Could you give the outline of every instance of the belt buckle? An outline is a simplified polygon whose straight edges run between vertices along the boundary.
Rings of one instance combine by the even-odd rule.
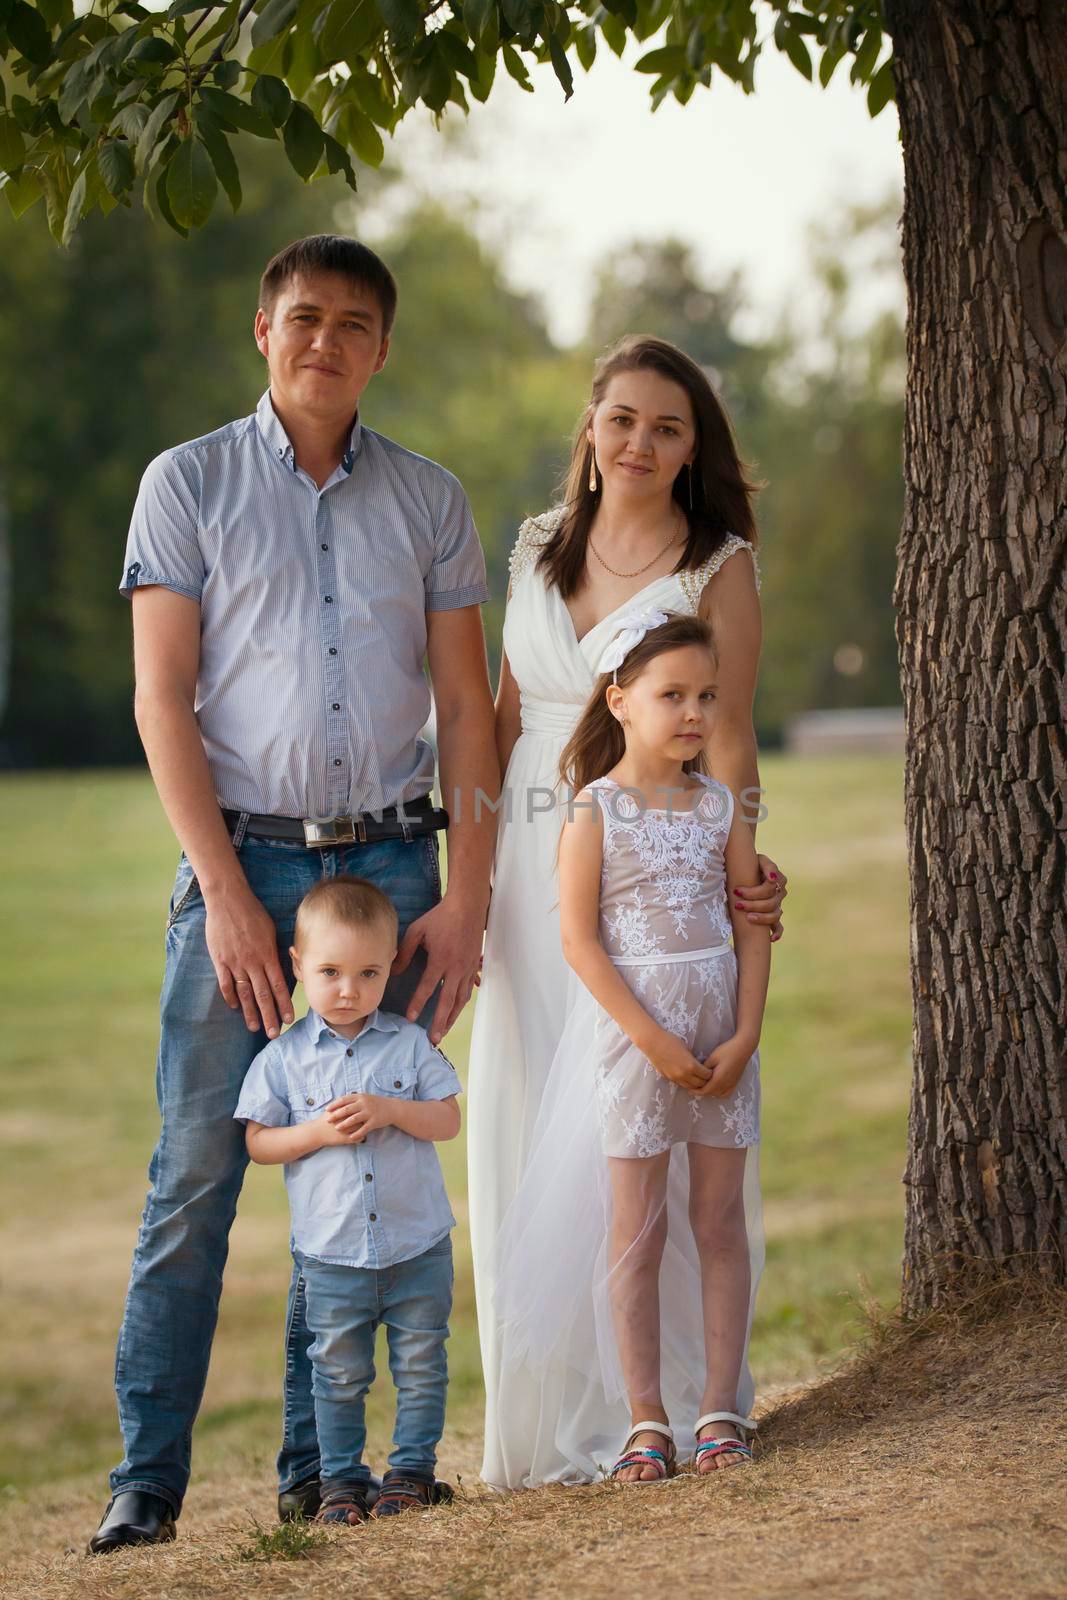
[[[302,820],[306,846],[322,848],[358,842],[362,844],[367,843],[365,826],[362,817],[339,816],[325,821]]]

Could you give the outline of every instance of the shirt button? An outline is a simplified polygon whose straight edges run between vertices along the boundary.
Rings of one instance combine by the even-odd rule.
[[[332,603],[333,599],[332,595],[325,595],[324,597],[325,603]]]
[[[394,1087],[398,1089],[402,1087],[402,1080],[394,1080]]]
[[[314,1103],[314,1096],[306,1096],[306,1104],[311,1107]]]
[[[346,1056],[351,1057],[353,1054],[353,1049],[350,1047],[346,1049]]]
[[[335,711],[339,711],[341,708],[340,703],[332,703],[332,709]]]
[[[328,652],[329,655],[334,656],[338,653],[336,647],[329,647]]]
[[[335,767],[340,767],[342,764],[342,760],[339,758],[335,758],[333,762]]]
[[[328,543],[322,543],[320,547],[322,551],[326,552],[330,549]]]
[[[369,1171],[365,1175],[365,1181],[369,1182],[372,1181],[372,1175]]]
[[[373,1222],[377,1221],[377,1214],[372,1212],[369,1215],[369,1221]]]

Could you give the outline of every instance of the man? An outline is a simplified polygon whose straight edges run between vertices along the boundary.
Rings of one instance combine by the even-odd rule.
[[[248,1063],[293,1015],[289,958],[296,904],[316,881],[350,871],[375,881],[398,907],[401,942],[382,1006],[423,1023],[435,1045],[453,1024],[477,981],[495,830],[478,824],[475,793],[498,794],[492,703],[479,606],[487,599],[484,560],[464,493],[451,474],[361,426],[358,400],[387,359],[397,288],[385,264],[358,241],[326,234],[297,241],[271,260],[263,276],[254,333],[271,378],[255,414],[157,457],[143,478],[129,533],[121,593],[132,598],[137,725],[163,807],[183,848],[168,919],[157,1084],[162,1122],[116,1356],[116,1389],[126,1457],[110,1476],[112,1496],[90,1551],[173,1538],[189,1474],[191,1432],[207,1373],[228,1239],[247,1159],[234,1108]],[[312,1514],[318,1505],[318,1466],[302,1279],[294,1268],[287,1318],[283,1440],[279,1460],[280,1515]],[[449,817],[432,806],[433,752],[418,736],[431,708],[423,658],[433,687],[442,797],[450,815],[448,890],[441,899],[437,832]]]

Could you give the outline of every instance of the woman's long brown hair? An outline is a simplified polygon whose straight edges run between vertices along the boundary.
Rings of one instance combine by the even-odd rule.
[[[740,457],[728,416],[701,367],[671,342],[648,335],[628,335],[611,348],[596,364],[590,400],[575,430],[570,463],[560,491],[567,512],[557,532],[542,546],[537,563],[546,583],[554,584],[566,600],[578,590],[585,570],[587,539],[602,491],[589,489],[592,448],[585,435],[593,412],[602,401],[610,381],[620,373],[649,369],[682,386],[689,396],[696,428],[697,451],[691,470],[678,473],[673,486],[673,498],[687,519],[688,536],[674,572],[698,567],[733,533],[756,547],[758,536],[752,502],[758,486],[750,480]]]
[[[625,737],[620,723],[610,710],[606,700],[606,690],[613,682],[611,672],[599,675],[580,719],[560,758],[560,780],[575,796],[592,781],[604,775],[620,762],[625,752]],[[628,653],[614,677],[618,687],[624,688],[635,680],[654,658],[668,651],[691,645],[703,647],[716,661],[716,652],[711,626],[699,617],[674,614],[667,622],[652,630]],[[702,749],[696,756],[683,762],[683,771],[709,774]]]

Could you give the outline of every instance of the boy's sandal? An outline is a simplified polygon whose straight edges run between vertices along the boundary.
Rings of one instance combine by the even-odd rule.
[[[673,1432],[668,1425],[660,1421],[642,1421],[633,1426],[624,1443],[622,1452],[612,1467],[609,1476],[613,1480],[619,1472],[631,1466],[653,1466],[657,1472],[657,1478],[622,1479],[624,1486],[653,1484],[674,1476],[676,1456]],[[666,1453],[652,1447],[628,1448],[634,1438],[645,1432],[653,1432],[664,1438],[667,1444]]]
[[[698,1470],[700,1459],[716,1460],[720,1455],[735,1453],[747,1460],[752,1460],[752,1450],[745,1440],[743,1434],[756,1431],[757,1424],[753,1419],[743,1417],[735,1413],[715,1412],[706,1414],[698,1419],[694,1426],[694,1434],[697,1438],[693,1461]],[[735,1425],[741,1434],[742,1438],[715,1437],[704,1440],[699,1439],[700,1430],[715,1422],[729,1422]]]
[[[427,1508],[432,1505],[450,1503],[455,1495],[451,1485],[443,1481],[391,1470],[384,1475],[380,1492],[372,1513],[374,1518],[394,1516],[410,1510]]]
[[[329,1491],[324,1497],[313,1521],[320,1523],[354,1526],[366,1522],[371,1514],[364,1489],[356,1484]]]

